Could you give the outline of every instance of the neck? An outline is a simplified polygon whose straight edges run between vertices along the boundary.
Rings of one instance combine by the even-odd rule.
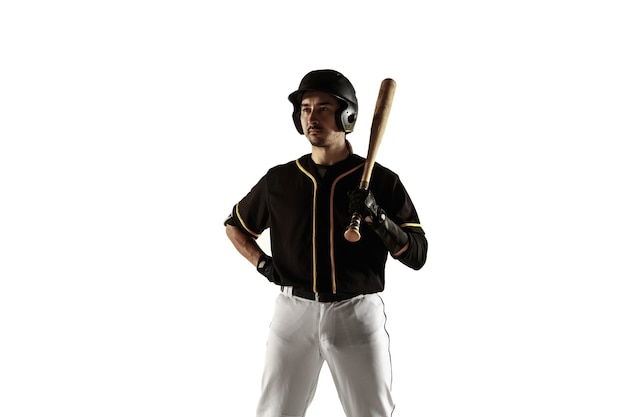
[[[350,154],[350,150],[347,144],[347,141],[342,141],[341,143],[335,146],[330,146],[322,147],[312,146],[312,159],[316,164],[321,165],[326,165],[328,166],[333,165],[347,158]]]

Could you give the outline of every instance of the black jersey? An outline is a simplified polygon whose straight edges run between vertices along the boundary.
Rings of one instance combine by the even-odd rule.
[[[361,293],[365,294],[383,291],[385,283],[385,265],[389,252],[376,234],[366,225],[361,226],[361,239],[357,242],[345,241],[344,232],[350,223],[351,215],[348,211],[348,191],[356,188],[360,182],[365,158],[352,154],[346,159],[332,166],[318,166],[313,161],[310,153],[297,160],[271,168],[239,203],[234,206],[230,222],[255,238],[269,228],[276,284],[322,293],[329,292]],[[425,243],[424,233],[415,208],[399,177],[392,171],[377,163],[373,170],[369,186],[379,206],[385,210],[389,218],[410,235],[417,236]]]

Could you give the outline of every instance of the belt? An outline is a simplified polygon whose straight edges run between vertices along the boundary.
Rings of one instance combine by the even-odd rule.
[[[363,294],[361,293],[325,293],[327,292],[317,293],[297,288],[282,286],[281,289],[283,293],[310,300],[315,300],[321,302],[334,302],[346,300],[358,296]]]

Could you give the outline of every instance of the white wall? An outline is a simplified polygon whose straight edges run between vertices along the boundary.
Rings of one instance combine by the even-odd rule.
[[[381,79],[392,76],[398,88],[378,161],[398,172],[413,196],[430,243],[429,263],[417,274],[393,262],[389,264],[386,300],[394,368],[395,417],[430,416],[623,416],[626,367],[624,233],[624,161],[626,74],[624,16],[616,1],[439,2],[231,2],[227,5],[199,1],[155,2],[131,0],[106,2],[11,2],[0,6],[0,333],[0,414],[4,416],[252,416],[256,405],[266,334],[276,292],[231,248],[221,224],[233,205],[269,167],[309,152],[308,144],[293,128],[287,96],[310,69],[333,68],[344,72],[356,86],[362,112],[351,140],[357,153],[366,154],[370,120]],[[324,373],[309,417],[341,414],[329,374]]]

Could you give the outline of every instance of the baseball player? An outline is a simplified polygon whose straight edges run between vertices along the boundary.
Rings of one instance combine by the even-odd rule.
[[[365,158],[353,153],[346,136],[353,131],[357,119],[358,103],[353,85],[345,76],[334,70],[314,70],[304,76],[297,90],[287,97],[293,105],[293,121],[298,132],[310,140],[311,152],[295,160],[271,168],[233,208],[225,223],[227,235],[238,251],[264,276],[279,288],[267,343],[261,393],[257,408],[257,417],[283,417],[304,416],[314,396],[321,367],[326,363],[332,375],[346,417],[390,417],[394,408],[391,392],[391,363],[384,305],[380,293],[385,289],[385,264],[389,256],[417,271],[425,264],[428,245],[415,208],[399,177],[388,168],[375,164],[368,190],[358,189]],[[361,239],[356,242],[348,242],[343,235],[355,210],[362,216]],[[271,255],[264,253],[255,240],[266,230],[270,229]]]

